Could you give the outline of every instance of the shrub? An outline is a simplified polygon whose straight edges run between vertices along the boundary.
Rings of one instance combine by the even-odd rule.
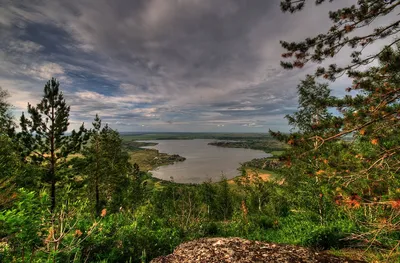
[[[308,234],[303,242],[303,245],[311,247],[318,249],[324,250],[332,248],[339,248],[344,246],[344,242],[342,240],[346,235],[339,227],[335,226],[322,226],[316,228]]]

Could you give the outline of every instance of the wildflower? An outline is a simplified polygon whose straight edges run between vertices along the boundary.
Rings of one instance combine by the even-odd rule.
[[[334,201],[335,199],[335,203],[338,205],[341,205],[343,200],[343,196],[341,194],[337,194],[339,195],[335,196]]]
[[[241,206],[244,216],[246,217],[248,213],[248,209],[247,208],[244,200],[242,200]]]
[[[78,228],[75,232],[75,236],[78,237],[79,237],[83,234],[82,233]]]
[[[46,238],[44,242],[47,244],[48,243],[49,243],[52,238],[54,234],[54,230],[53,227],[50,227],[48,236]]]
[[[354,208],[356,209],[360,207],[360,202],[354,199],[350,199],[352,200],[349,200],[346,202],[349,208]]]
[[[391,205],[393,209],[400,209],[400,200],[394,200],[396,201],[391,201]]]
[[[376,145],[377,145],[379,141],[377,140],[379,139],[374,138],[376,139],[372,139],[371,142],[371,144]]]
[[[107,213],[107,211],[104,207],[104,209],[102,209],[101,213],[101,217],[105,217]]]

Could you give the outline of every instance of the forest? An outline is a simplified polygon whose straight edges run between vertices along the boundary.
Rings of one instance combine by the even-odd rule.
[[[62,83],[53,77],[45,84],[40,102],[34,106],[28,102],[26,112],[16,118],[7,99],[10,91],[0,89],[0,262],[148,262],[153,258],[171,253],[182,242],[203,237],[240,237],[252,240],[298,245],[369,262],[400,262],[400,42],[399,38],[400,20],[383,27],[377,27],[370,33],[361,36],[353,34],[359,28],[372,27],[374,19],[398,12],[399,1],[360,0],[354,5],[330,12],[332,26],[327,32],[300,42],[280,41],[284,50],[282,67],[290,71],[314,63],[320,63],[314,74],[306,76],[298,85],[298,111],[285,117],[292,128],[291,133],[269,130],[269,144],[262,143],[262,137],[247,138],[246,143],[235,141],[243,139],[225,135],[233,141],[218,146],[262,149],[275,154],[270,158],[253,160],[242,165],[243,175],[231,180],[223,177],[217,182],[208,181],[201,184],[180,184],[153,178],[148,170],[160,164],[149,163],[147,168],[140,167],[131,154],[144,144],[127,139],[110,125],[102,123],[101,116],[95,115],[91,124],[82,124],[78,130],[70,130],[70,107],[62,91]],[[330,84],[345,73],[352,81],[352,87],[343,87],[347,94],[343,96],[333,96]],[[348,66],[320,64],[329,58],[335,58],[345,46],[352,50]],[[306,4],[315,4],[305,0],[284,0],[281,4],[282,12],[300,13]],[[274,176],[266,180],[256,175],[250,176],[244,171],[248,168],[270,171]],[[383,40],[385,44],[374,54],[363,56],[364,48]],[[165,162],[183,161],[180,156],[165,157]],[[316,5],[323,5],[325,1],[316,1]],[[168,134],[159,136],[170,139]]]

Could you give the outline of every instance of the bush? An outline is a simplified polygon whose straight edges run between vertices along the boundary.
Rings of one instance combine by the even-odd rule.
[[[261,216],[253,219],[256,225],[260,227],[262,229],[270,229],[276,226],[275,220],[273,218],[265,216]]]
[[[333,226],[322,226],[315,229],[308,234],[305,239],[303,243],[306,246],[312,247],[318,249],[324,250],[332,248],[339,248],[344,246],[344,244],[341,240],[346,236],[339,227]]]
[[[216,222],[208,222],[204,227],[204,235],[207,236],[218,236],[220,232],[219,229],[219,227]]]

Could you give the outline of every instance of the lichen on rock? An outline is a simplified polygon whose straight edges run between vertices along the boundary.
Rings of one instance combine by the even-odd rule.
[[[234,263],[232,262],[245,263],[256,262],[260,263],[264,262],[275,263],[294,263],[298,262],[305,263],[352,263],[361,262],[331,255],[321,252],[317,252],[306,248],[290,245],[282,245],[256,241],[252,241],[239,238],[204,238],[180,244],[173,253],[167,256],[162,256],[152,260],[151,263],[193,263],[197,262],[206,263],[221,262],[219,263],[227,262]]]

